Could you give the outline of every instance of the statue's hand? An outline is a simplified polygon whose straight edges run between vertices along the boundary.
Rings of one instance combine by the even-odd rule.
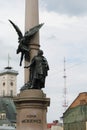
[[[29,68],[31,66],[24,66],[24,68]]]

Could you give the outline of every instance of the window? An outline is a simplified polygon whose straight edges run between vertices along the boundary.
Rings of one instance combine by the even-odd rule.
[[[10,90],[10,96],[13,96],[13,90]]]
[[[3,82],[3,86],[5,86],[5,82]]]
[[[3,96],[5,96],[5,90],[3,90]]]
[[[10,85],[13,86],[13,82],[11,82]]]

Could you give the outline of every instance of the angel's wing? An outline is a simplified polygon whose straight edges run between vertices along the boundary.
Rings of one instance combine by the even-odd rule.
[[[41,24],[40,24],[30,29],[29,31],[25,32],[25,37],[30,37],[37,33],[41,27],[42,27],[44,23],[43,23]]]
[[[24,46],[22,46],[22,50],[28,52],[29,52],[29,51],[28,47]]]
[[[19,41],[22,37],[23,38],[22,32],[21,31],[18,26],[14,24],[11,20],[8,21],[12,24],[16,31],[19,37]]]

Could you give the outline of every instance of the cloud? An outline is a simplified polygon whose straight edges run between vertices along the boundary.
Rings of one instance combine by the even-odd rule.
[[[87,16],[82,16],[82,14],[86,14],[86,11],[85,6],[87,5],[85,0],[80,6],[81,2],[82,1],[79,1],[77,6],[77,0],[70,3],[70,1],[65,0],[67,1],[51,0],[40,0],[40,23],[45,23],[43,27],[41,28],[40,33],[40,42],[41,48],[44,52],[44,54],[48,61],[50,68],[47,79],[46,80],[46,86],[43,90],[46,95],[51,98],[51,104],[49,108],[48,109],[48,121],[52,122],[56,118],[57,119],[62,115],[63,111],[62,109],[63,99],[64,79],[63,80],[64,71],[63,73],[64,67],[64,56],[66,59],[66,69],[67,79],[66,79],[69,102],[69,104],[74,100],[79,93],[83,91],[87,91],[87,83],[86,79],[87,75],[87,25]],[[0,55],[3,57],[0,57],[0,69],[3,69],[7,64],[7,59],[8,53],[10,54],[11,58],[11,59],[10,63],[13,68],[19,71],[17,87],[19,93],[19,89],[23,86],[24,82],[24,75],[23,70],[24,72],[23,65],[21,68],[19,65],[20,58],[20,54],[16,56],[16,50],[18,46],[18,37],[15,31],[11,25],[8,21],[8,19],[11,19],[15,24],[19,26],[23,33],[24,31],[24,21],[25,17],[24,15],[25,9],[24,4],[24,0],[19,0],[11,1],[13,0],[9,0],[5,1],[0,1],[0,33]],[[78,10],[77,14],[75,9],[81,6],[80,10]],[[84,10],[82,12],[81,9],[82,9]],[[84,5],[84,9],[82,8]]]
[[[73,15],[77,16],[82,15],[86,15],[87,13],[87,1],[85,0],[84,1],[84,2],[81,0],[72,0],[74,1],[70,0],[50,0],[52,1],[48,0],[40,0],[40,2],[42,9],[45,8],[46,10],[56,12],[62,14]]]
[[[42,11],[41,9],[40,16],[40,21],[44,21],[46,23],[45,24],[41,30],[40,33],[41,48],[44,50],[44,55],[47,57],[50,68],[49,74],[46,81],[46,86],[45,90],[48,96],[51,97],[51,105],[49,109],[48,110],[48,120],[51,120],[61,116],[64,111],[63,112],[63,107],[62,107],[64,99],[63,100],[64,92],[63,94],[64,84],[64,78],[63,80],[64,71],[63,73],[64,67],[64,56],[66,59],[66,76],[67,74],[66,84],[68,93],[67,94],[68,98],[68,102],[69,106],[70,104],[78,95],[81,92],[87,91],[87,84],[86,80],[87,70],[86,63],[87,65],[87,50],[86,52],[87,44],[87,24],[86,26],[87,20],[87,16],[78,16],[80,17],[74,16],[71,17],[67,15],[60,15],[60,14],[56,12]],[[50,116],[52,112],[53,111],[52,117]],[[55,113],[54,111],[56,111],[56,115]],[[56,100],[54,99],[57,98]]]
[[[0,70],[3,70],[8,64],[8,52],[11,58],[10,62],[10,66],[14,67],[12,68],[18,71],[19,72],[17,86],[17,90],[19,93],[19,90],[23,84],[24,82],[23,75],[20,79],[20,74],[24,75],[23,74],[23,67],[21,67],[19,66],[20,58],[20,54],[18,55],[16,54],[16,50],[18,46],[18,38],[17,34],[10,23],[9,23],[8,19],[10,19],[16,24],[20,27],[21,31],[24,32],[24,20],[25,6],[24,4],[25,0],[18,0],[20,1],[15,0],[15,1],[8,0],[6,1],[0,1],[0,56],[1,54],[0,61]]]

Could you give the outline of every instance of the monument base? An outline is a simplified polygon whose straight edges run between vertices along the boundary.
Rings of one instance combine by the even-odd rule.
[[[46,98],[46,94],[44,94],[42,90],[30,89],[29,90],[25,90],[20,92],[17,96],[17,97],[14,98],[14,102],[16,106],[17,114],[17,129],[15,130],[46,130],[47,128],[47,119],[46,121],[47,115],[46,117],[47,113],[47,108],[50,104],[50,98]]]

